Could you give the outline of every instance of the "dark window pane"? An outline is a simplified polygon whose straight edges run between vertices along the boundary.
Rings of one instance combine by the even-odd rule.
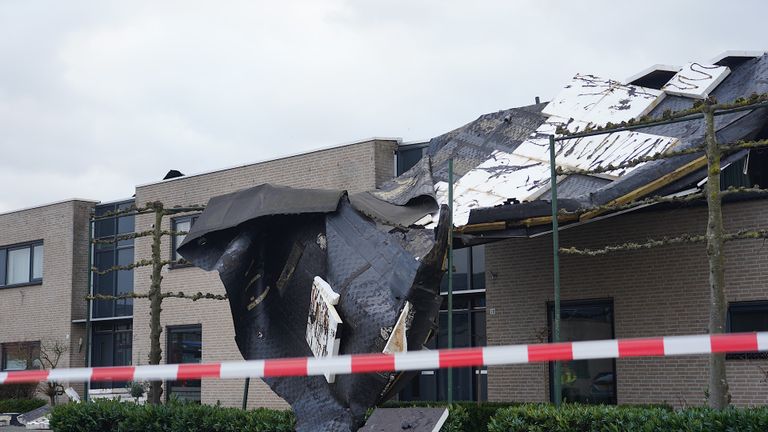
[[[485,254],[484,245],[472,247],[472,289],[485,289]]]
[[[93,366],[126,366],[131,364],[132,342],[132,325],[130,321],[110,321],[108,322],[97,322],[93,324],[92,345],[91,349],[92,353],[91,362]],[[92,382],[90,387],[95,389],[124,388],[127,384],[124,382]]]
[[[117,234],[123,234],[133,232],[135,228],[135,216],[131,215],[129,216],[125,216],[117,218]],[[133,207],[134,203],[130,202],[118,205],[118,210],[123,211]]]
[[[420,146],[416,148],[412,148],[402,147],[397,150],[397,174],[398,176],[409,170],[412,167],[417,164],[422,157],[426,147]]]
[[[454,271],[453,276],[453,291],[469,290],[468,276],[469,268],[469,248],[465,248],[463,249],[458,249],[453,251],[453,267]],[[448,288],[448,277],[446,271],[441,283],[441,292],[447,292]]]
[[[757,304],[750,306],[732,306],[730,314],[730,332],[745,332],[768,331],[768,303],[764,304]]]
[[[106,219],[102,220],[95,221],[95,236],[98,238],[111,236],[115,235],[115,219]]]
[[[200,363],[202,356],[202,334],[201,325],[188,327],[172,328],[168,328],[168,363]],[[168,397],[172,396],[182,399],[199,402],[200,396],[201,380],[179,380],[168,382]]]
[[[4,249],[0,249],[0,286],[5,285],[6,281],[6,268],[7,262],[6,264],[7,251]]]
[[[615,385],[615,363],[613,359],[599,359],[595,360],[566,361],[561,363],[561,373],[562,395],[564,401],[586,403],[611,404],[616,403]],[[609,301],[596,301],[592,302],[562,303],[561,308],[560,341],[578,341],[608,339],[613,339],[613,307]],[[551,304],[548,311],[551,332],[553,317],[553,308]],[[550,383],[553,381],[552,369],[550,368]],[[550,395],[553,387],[550,385]]]

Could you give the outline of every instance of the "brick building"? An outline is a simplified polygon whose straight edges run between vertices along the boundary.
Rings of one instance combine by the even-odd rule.
[[[499,148],[512,152],[547,120],[543,103],[484,115],[476,121],[424,143],[405,145],[396,139],[374,138],[288,157],[139,185],[133,199],[108,203],[75,200],[0,215],[0,352],[3,369],[34,367],[18,355],[25,349],[34,351],[46,337],[69,340],[70,354],[62,366],[81,366],[86,360],[84,295],[88,292],[88,213],[94,208],[96,216],[157,200],[168,207],[204,204],[212,197],[265,183],[304,188],[344,189],[352,193],[372,190],[413,167],[427,154],[436,189],[445,180],[448,156],[459,155],[455,171],[461,178]],[[709,309],[708,262],[703,244],[687,244],[592,257],[562,256],[562,339],[581,340],[706,333]],[[510,238],[455,250],[453,332],[456,347],[547,342],[552,329],[552,238],[543,225],[536,233],[518,228],[522,233],[505,235]],[[667,403],[678,406],[704,404],[709,364],[704,356],[658,359],[587,360],[565,363],[561,380],[567,400],[589,403]],[[235,345],[230,307],[224,301],[164,299],[161,342],[164,363],[235,361],[242,359]],[[699,203],[656,206],[560,228],[562,246],[595,247],[703,231],[706,227],[706,207]],[[95,366],[146,365],[149,351],[149,305],[146,299],[93,302],[91,313],[90,363]],[[768,331],[768,254],[761,239],[726,243],[726,281],[730,331]],[[551,370],[546,363],[503,367],[454,369],[454,395],[456,400],[552,401]],[[768,385],[763,381],[768,362],[764,356],[740,354],[726,358],[733,403],[742,406],[768,403]],[[239,407],[243,397],[243,380],[207,380],[164,383],[165,395]],[[729,155],[722,176],[723,186],[768,186],[768,152],[755,150]],[[217,273],[179,265],[163,269],[163,291],[225,294]],[[726,230],[768,228],[768,201],[752,196],[727,201],[723,206]],[[147,237],[95,245],[92,264],[100,270],[150,257],[150,241]],[[94,276],[91,289],[97,294],[147,293],[151,273],[149,267]],[[423,371],[399,396],[405,400],[445,400],[448,371]],[[120,234],[151,229],[153,215],[125,216],[97,221],[93,227],[94,238],[111,239]],[[768,71],[768,57],[739,55],[719,58],[715,63],[732,66],[736,85],[764,82],[752,77]],[[564,195],[599,189],[617,180],[617,176],[572,176],[557,184]],[[262,381],[252,380],[248,406],[287,407]],[[633,80],[659,90],[676,72],[654,71]],[[768,138],[765,111],[750,112],[751,138]],[[195,221],[195,212],[165,218],[163,229],[188,230]],[[93,383],[92,396],[112,396],[125,392],[124,383]],[[446,347],[446,309],[440,312],[440,328],[428,349]],[[701,178],[691,170],[676,185],[699,191]],[[181,238],[164,238],[162,254],[176,260],[175,247]],[[504,195],[486,209],[528,203]],[[686,100],[670,95],[663,103],[677,110]],[[546,194],[547,184],[538,183],[533,201]],[[724,90],[745,92],[725,81]],[[632,86],[610,82],[611,88]],[[549,168],[538,173],[548,180]],[[667,106],[653,105],[658,112]]]
[[[58,343],[68,348],[59,364],[62,368],[83,366],[85,361],[85,328],[86,308],[83,299],[88,292],[87,277],[88,222],[89,214],[95,203],[87,200],[72,199],[51,204],[0,214],[0,370],[20,370],[37,366],[40,350]]]

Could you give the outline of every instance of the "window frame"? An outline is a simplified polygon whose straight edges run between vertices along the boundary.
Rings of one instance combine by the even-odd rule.
[[[200,362],[196,363],[179,363],[182,364],[198,364],[203,363],[203,326],[201,322],[196,324],[170,325],[166,326],[165,332],[166,336],[165,346],[167,359],[170,359],[172,348],[173,340],[172,336],[175,334],[184,333],[190,333],[199,331],[200,337]],[[172,390],[172,383],[183,381],[197,381],[201,384],[199,385],[201,400],[189,399],[187,400],[193,403],[202,403],[202,380],[185,379],[183,380],[168,380],[164,381],[165,393],[166,402],[170,400],[173,393]]]
[[[561,315],[563,307],[573,307],[608,306],[611,308],[611,334],[610,339],[616,339],[616,317],[614,297],[601,297],[599,298],[578,299],[561,301]],[[547,342],[552,343],[553,336],[554,314],[554,301],[546,301],[546,308],[547,332]],[[614,357],[612,360],[612,367],[614,376],[613,385],[613,398],[611,405],[618,405],[619,396],[618,387],[618,377],[617,362]],[[554,362],[548,362],[548,381],[547,385],[549,396],[549,401],[554,403]],[[577,361],[589,361],[594,359],[574,360]]]
[[[0,273],[2,280],[0,280],[0,289],[14,288],[28,286],[40,285],[43,283],[45,268],[45,248],[43,239],[8,245],[0,247],[0,252],[2,252],[4,258],[2,263],[4,267]],[[8,284],[8,271],[10,263],[9,255],[11,251],[21,250],[26,249],[29,251],[29,263],[28,280],[24,282]],[[37,246],[42,246],[42,259],[43,265],[41,278],[34,278],[35,255],[34,251]]]
[[[94,222],[93,235],[95,239],[113,239],[117,236],[135,232],[135,215],[130,214]],[[123,319],[133,316],[133,299],[125,299],[121,300],[92,300],[90,313],[92,318],[101,319]],[[113,265],[118,265],[119,252],[131,249],[133,257],[132,263],[135,259],[135,243],[134,238],[113,243],[93,245],[91,261],[91,266],[96,266],[100,256],[109,256]],[[110,295],[118,295],[118,276],[124,272],[130,272],[134,278],[133,269],[114,272],[110,276],[94,275],[90,293],[100,293]],[[122,211],[135,205],[134,200],[127,200],[118,202],[96,205],[96,218],[101,214],[116,211]],[[130,220],[134,226],[133,231],[120,232],[120,220]],[[118,308],[130,308],[131,312],[127,315],[118,315]],[[103,316],[102,307],[109,307],[111,311]],[[130,288],[130,292],[134,292],[135,284],[135,279]],[[103,276],[105,280],[111,277],[111,283],[107,283],[101,280]],[[108,292],[100,291],[106,288],[111,288]],[[107,230],[99,224],[106,225]]]
[[[177,263],[176,261],[182,257],[178,254],[176,250],[179,244],[177,235],[171,236],[170,262],[169,269],[175,269],[193,267],[193,264],[189,263]],[[190,221],[190,231],[195,221],[200,217],[201,213],[195,213],[171,218],[171,231],[177,231],[177,224],[180,223]]]
[[[764,311],[768,314],[768,300],[754,300],[748,301],[728,302],[726,318],[726,333],[733,333],[732,326],[734,308],[735,310],[744,312],[757,310],[758,311]],[[763,360],[768,359],[768,353],[762,352],[735,352],[726,354],[726,360]]]
[[[33,367],[34,365],[34,360],[38,360],[39,362],[39,358],[41,347],[41,341],[31,341],[9,342],[0,343],[0,372],[13,371],[19,371],[22,369],[13,369],[9,370],[7,369],[8,351],[9,351],[7,347],[10,345],[28,346],[32,346],[37,350],[38,354],[38,358],[33,360]],[[28,368],[22,370],[37,370],[41,367],[34,368],[36,367]]]

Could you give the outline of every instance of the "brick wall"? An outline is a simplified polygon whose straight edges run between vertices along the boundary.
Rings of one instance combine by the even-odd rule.
[[[662,247],[643,251],[622,251],[599,257],[561,256],[561,296],[563,301],[606,298],[613,298],[615,337],[622,338],[667,335],[701,334],[707,332],[709,295],[707,257],[704,243]],[[489,345],[544,342],[547,334],[546,303],[553,300],[551,235],[536,238],[507,240],[487,246],[487,332]],[[678,406],[703,403],[708,380],[708,361],[706,356],[687,356],[678,358],[650,359],[620,359],[616,361],[618,403],[666,403]],[[632,240],[639,241],[684,233],[704,233],[706,229],[706,206],[658,211],[641,211],[561,231],[561,246],[596,247]],[[726,284],[728,301],[768,300],[768,247],[763,240],[745,240],[726,243]],[[549,401],[548,364],[527,365],[489,368],[489,400],[504,401]],[[762,382],[758,366],[768,367],[768,361],[727,360],[727,371],[734,403],[738,405],[768,404],[768,383]],[[768,228],[768,201],[758,200],[723,205],[726,232],[744,228]]]
[[[386,140],[373,140],[251,165],[137,187],[136,200],[137,205],[152,201],[161,201],[167,206],[197,204],[205,204],[210,197],[265,183],[270,183],[295,187],[329,189],[345,189],[352,193],[368,190],[391,178],[394,168],[394,152],[398,142]],[[166,349],[165,335],[167,326],[197,324],[202,324],[203,362],[243,360],[235,345],[231,314],[227,302],[210,300],[194,302],[182,299],[165,299],[161,318],[163,326],[162,349]],[[205,272],[196,268],[165,268],[163,272],[162,290],[170,291],[226,293],[216,272]],[[134,365],[146,364],[149,351],[149,303],[145,300],[135,300],[134,305],[133,360]],[[240,406],[242,400],[243,380],[202,380],[202,402],[208,403],[220,402],[227,406]],[[273,393],[261,380],[252,380],[248,406],[287,408],[287,404]],[[144,266],[135,271],[135,292],[145,292],[149,289],[150,269]],[[145,238],[136,240],[135,258],[139,259],[150,256],[150,241]],[[136,218],[136,231],[149,229],[155,216],[145,215]],[[163,256],[171,256],[170,243],[166,240],[163,245]],[[170,228],[170,218],[165,218],[165,228]]]
[[[59,341],[68,345],[69,351],[60,362],[59,367],[75,367],[84,365],[84,324],[72,324],[73,319],[85,318],[85,297],[87,290],[88,214],[94,203],[74,200],[0,215],[0,247],[21,243],[42,240],[44,245],[43,275],[42,284],[0,289],[0,343],[27,341],[39,341],[43,344]],[[82,392],[82,385],[71,383],[78,391]]]

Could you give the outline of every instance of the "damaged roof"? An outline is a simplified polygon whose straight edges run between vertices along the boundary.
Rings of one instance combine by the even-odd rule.
[[[560,127],[575,133],[587,128],[636,119],[646,115],[661,117],[664,112],[690,109],[696,101],[712,96],[724,104],[741,97],[768,92],[768,54],[740,51],[721,54],[714,62],[694,61],[676,68],[666,67],[662,75],[656,74],[653,80],[639,79],[649,74],[647,70],[629,79],[634,83],[654,82],[654,88],[578,73],[551,102],[505,110],[484,115],[469,124],[432,139],[423,159],[410,170],[374,191],[367,192],[351,201],[357,209],[369,215],[377,215],[380,222],[401,225],[434,226],[440,204],[447,204],[447,160],[454,158],[454,225],[468,232],[471,225],[518,220],[521,226],[531,227],[525,220],[550,215],[548,200],[550,186],[549,139]],[[587,209],[630,197],[635,199],[652,194],[671,194],[696,185],[705,176],[705,162],[702,153],[692,153],[595,175],[576,174],[557,178],[559,195],[565,199],[561,207],[568,209]],[[593,136],[557,141],[556,162],[559,168],[588,170],[672,150],[676,151],[702,145],[704,137],[703,119],[644,128],[640,131],[615,131]],[[754,138],[767,124],[768,109],[758,108],[753,110],[716,116],[717,137],[721,143]],[[725,163],[744,157],[747,150],[723,157]],[[530,235],[533,230],[510,230],[509,235]]]

